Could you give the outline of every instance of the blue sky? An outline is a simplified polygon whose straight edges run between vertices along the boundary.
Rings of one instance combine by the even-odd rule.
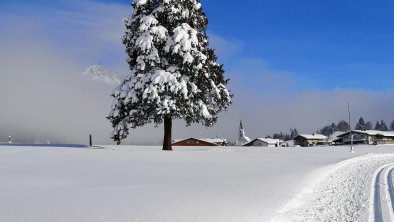
[[[347,118],[346,107],[348,101],[352,102],[356,120],[360,115],[368,120],[375,121],[384,118],[388,122],[393,119],[391,101],[394,95],[394,2],[390,0],[373,1],[325,0],[252,0],[248,1],[232,0],[223,1],[202,0],[203,8],[209,19],[208,31],[212,45],[217,51],[220,62],[224,64],[226,76],[231,78],[230,88],[235,95],[234,103],[229,112],[223,114],[215,128],[209,130],[197,127],[191,128],[191,132],[205,137],[221,132],[229,138],[236,134],[237,120],[243,119],[253,138],[291,128],[298,128],[306,132],[313,132],[323,125]],[[127,72],[123,45],[120,40],[123,33],[122,19],[131,13],[130,0],[50,0],[0,0],[0,64],[2,71],[0,85],[0,99],[15,107],[14,101],[26,99],[9,93],[6,87],[17,88],[33,100],[36,94],[46,98],[46,102],[54,100],[40,91],[48,85],[56,85],[61,78],[65,88],[70,87],[67,82],[77,83],[72,85],[74,92],[83,92],[79,102],[91,101],[89,107],[79,106],[88,113],[93,109],[97,111],[90,120],[75,118],[80,122],[87,121],[84,125],[100,124],[95,127],[110,130],[105,118],[111,99],[108,95],[114,87],[77,80],[86,67],[96,64],[121,72]],[[40,107],[48,106],[37,99],[36,104],[23,123],[34,128],[46,117],[39,119]],[[44,80],[36,85],[18,86],[16,77],[23,78],[33,73]],[[26,66],[21,58],[29,58],[34,65]],[[79,116],[68,109],[65,115]],[[183,128],[174,134],[184,135]],[[16,112],[15,108],[8,110],[10,115]],[[103,138],[108,135],[106,131],[100,132]],[[3,120],[0,115],[0,122],[9,121],[9,117]],[[47,112],[62,112],[55,109]],[[25,114],[21,106],[19,112]],[[65,127],[71,124],[64,122]],[[57,120],[53,115],[53,123]],[[161,137],[161,129],[157,134]],[[51,77],[55,72],[57,77]],[[91,83],[91,89],[86,88]]]
[[[258,60],[268,69],[284,73],[291,79],[296,90],[304,90],[313,89],[330,90],[338,88],[346,88],[376,90],[385,90],[392,89],[394,84],[394,46],[393,42],[394,28],[394,2],[389,0],[375,1],[343,1],[337,0],[323,1],[303,0],[299,1],[287,0],[258,0],[245,2],[237,0],[219,1],[206,1],[202,2],[209,19],[209,33],[227,41],[229,45],[239,45],[237,49],[232,51],[230,55],[219,55],[226,68],[230,72],[239,68],[245,59]],[[8,8],[20,14],[39,8],[43,14],[48,13],[55,9],[79,11],[78,8],[68,1],[20,0],[22,1],[0,1],[3,9]],[[117,0],[113,1],[99,0],[95,2],[110,4],[118,4],[126,7],[130,4],[130,0]],[[107,58],[120,58],[121,49],[117,48],[108,54]],[[259,72],[244,74],[252,78],[258,78]],[[50,37],[54,39],[59,38],[55,31]],[[56,20],[60,18],[48,16],[47,20]],[[99,62],[111,65],[109,59]],[[61,19],[62,25],[68,25],[67,20]],[[119,14],[119,19],[124,16]]]
[[[301,89],[315,88],[329,90],[335,88],[358,88],[376,90],[388,89],[393,87],[394,79],[393,70],[394,52],[393,35],[394,16],[392,12],[394,8],[394,1],[331,1],[304,1],[280,0],[278,1],[249,1],[249,5],[242,1],[226,1],[226,5],[217,1],[206,1],[205,6],[207,12],[210,17],[210,31],[226,37],[242,41],[245,45],[239,56],[244,57],[253,57],[262,59],[273,69],[288,73]]]

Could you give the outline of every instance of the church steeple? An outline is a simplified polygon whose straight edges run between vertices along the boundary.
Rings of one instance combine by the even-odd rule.
[[[242,121],[241,119],[239,129],[239,133],[238,144],[241,145],[245,144],[246,143],[250,142],[250,140],[245,134],[245,132],[243,126]]]
[[[240,121],[239,132],[239,142],[244,135],[244,132],[243,127],[242,120]]]

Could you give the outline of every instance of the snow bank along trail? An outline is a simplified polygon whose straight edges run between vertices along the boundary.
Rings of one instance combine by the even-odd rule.
[[[271,221],[371,221],[394,221],[393,214],[393,199],[394,193],[392,177],[394,166],[394,154],[369,154],[364,156],[353,158],[322,169],[317,172],[313,183],[285,205]]]
[[[394,191],[393,187],[392,174],[394,167],[394,163],[384,165],[375,171],[371,185],[371,189],[369,219],[370,222],[379,221],[394,221],[393,210],[393,199]]]

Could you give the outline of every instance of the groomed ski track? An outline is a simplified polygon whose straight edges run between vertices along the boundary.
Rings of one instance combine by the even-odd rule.
[[[277,216],[271,219],[271,222],[304,221],[343,221],[394,222],[394,188],[393,183],[394,161],[394,154],[369,154],[367,155],[346,160],[319,170],[313,176],[313,182],[301,192],[288,202],[283,208],[278,211]]]
[[[370,212],[369,221],[372,222],[377,222],[379,221],[390,222],[394,221],[393,212],[393,197],[394,193],[393,186],[392,175],[394,167],[394,163],[390,163],[381,167],[375,171],[371,185],[370,207],[369,214]]]

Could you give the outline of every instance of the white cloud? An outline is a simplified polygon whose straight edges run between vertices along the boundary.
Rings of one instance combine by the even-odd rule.
[[[242,41],[232,40],[227,39],[223,38],[218,35],[214,34],[208,34],[209,38],[210,47],[212,47],[216,52],[218,56],[220,61],[227,59],[235,55],[239,52],[244,48],[244,44]]]
[[[27,5],[21,3],[16,7],[1,13],[0,17],[2,21],[0,26],[4,31],[5,35],[0,36],[1,42],[8,41],[26,41],[32,43],[38,43],[43,46],[48,47],[55,52],[72,60],[83,67],[87,67],[89,64],[106,63],[117,68],[126,67],[119,65],[119,61],[123,63],[125,59],[123,46],[121,40],[124,31],[123,18],[129,15],[132,12],[130,6],[124,5],[83,1],[59,1],[55,3]]]

